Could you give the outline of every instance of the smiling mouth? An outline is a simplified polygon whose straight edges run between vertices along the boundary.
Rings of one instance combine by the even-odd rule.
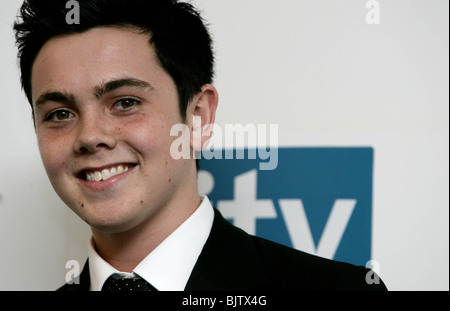
[[[104,181],[109,179],[115,176],[122,174],[126,172],[135,166],[135,164],[122,164],[118,165],[115,165],[107,168],[99,169],[85,170],[80,173],[79,178],[89,182],[95,182]]]

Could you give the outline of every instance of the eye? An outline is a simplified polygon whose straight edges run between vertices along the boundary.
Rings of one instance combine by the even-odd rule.
[[[141,102],[141,101],[138,100],[133,98],[124,98],[119,100],[114,103],[114,108],[121,111],[127,111],[131,110]]]
[[[68,110],[66,109],[59,109],[48,114],[45,119],[47,121],[54,121],[58,122],[65,121],[70,119],[75,116]]]

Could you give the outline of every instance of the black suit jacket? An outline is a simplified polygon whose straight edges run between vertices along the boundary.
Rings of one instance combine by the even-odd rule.
[[[229,223],[215,208],[215,217],[211,232],[187,283],[185,290],[190,291],[258,290],[269,291],[287,290],[387,290],[384,283],[369,285],[366,281],[366,273],[374,273],[364,267],[355,266],[350,264],[330,260],[311,255],[264,239],[250,235]],[[88,291],[90,286],[89,265],[86,263],[77,283],[63,285],[59,290],[70,291]]]

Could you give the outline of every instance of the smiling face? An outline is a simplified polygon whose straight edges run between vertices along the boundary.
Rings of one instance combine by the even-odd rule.
[[[149,43],[149,35],[136,33],[130,30],[110,27],[98,27],[86,32],[53,38],[46,43],[38,54],[32,69],[32,94],[37,136],[43,163],[53,187],[63,201],[93,228],[100,231],[116,233],[126,231],[143,223],[152,221],[164,213],[176,218],[181,213],[179,203],[197,197],[195,160],[174,160],[170,154],[170,145],[177,137],[170,137],[170,129],[174,124],[183,123],[179,109],[177,90],[172,79],[159,64],[153,48]]]

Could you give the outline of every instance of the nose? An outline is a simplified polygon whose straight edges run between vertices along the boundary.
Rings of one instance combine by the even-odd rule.
[[[78,125],[78,131],[76,140],[74,144],[74,149],[75,153],[82,154],[92,154],[97,152],[103,149],[111,150],[116,146],[117,142],[116,138],[113,132],[110,131],[108,126],[104,119],[99,117],[95,115],[93,115],[80,119]]]

